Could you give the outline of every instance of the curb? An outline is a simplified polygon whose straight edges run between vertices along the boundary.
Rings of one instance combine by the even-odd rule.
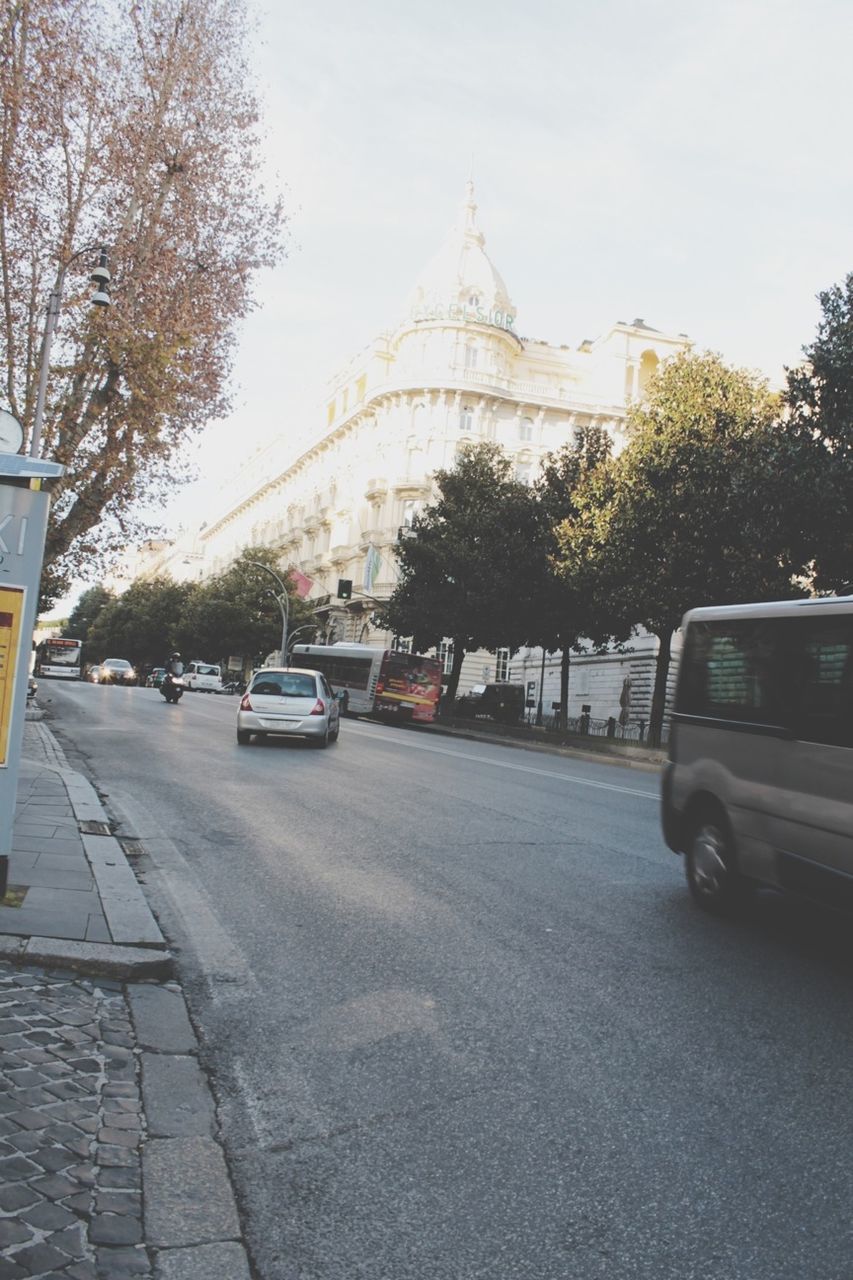
[[[174,963],[171,951],[131,947],[34,936],[13,938],[4,934],[0,939],[0,959],[17,965],[32,964],[51,970],[66,969],[88,976],[99,976],[119,980],[133,980],[147,978],[166,979],[173,975]]]
[[[568,758],[575,758],[606,765],[614,765],[649,772],[658,772],[662,770],[666,761],[666,755],[630,756],[605,750],[585,749],[568,744],[522,739],[498,733],[474,731],[436,723],[429,726],[417,726],[417,731],[428,735],[445,736],[471,741],[512,747],[516,749],[536,752]]]

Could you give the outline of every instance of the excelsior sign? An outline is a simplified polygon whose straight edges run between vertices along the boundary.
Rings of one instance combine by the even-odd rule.
[[[498,309],[486,309],[481,306],[471,306],[459,303],[450,303],[445,306],[440,304],[433,306],[412,308],[412,317],[414,321],[433,320],[448,320],[466,323],[484,324],[514,332],[513,328],[515,316],[509,312]]]

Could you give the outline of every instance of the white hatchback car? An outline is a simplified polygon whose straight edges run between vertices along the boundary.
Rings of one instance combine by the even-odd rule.
[[[321,749],[338,740],[340,729],[340,706],[323,673],[310,669],[269,667],[260,669],[253,674],[250,684],[240,703],[237,716],[237,740],[240,745],[248,744],[252,735],[260,739],[270,735],[306,737]]]

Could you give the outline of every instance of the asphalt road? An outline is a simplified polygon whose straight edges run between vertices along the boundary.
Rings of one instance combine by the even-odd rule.
[[[221,1123],[260,1280],[692,1280],[849,1280],[853,1273],[851,934],[850,923],[765,893],[736,922],[709,920],[689,902],[679,862],[661,843],[655,773],[345,720],[339,744],[323,753],[298,743],[235,744],[236,699],[193,694],[172,708],[154,691],[43,684],[41,692],[66,751],[97,779],[127,836],[141,840],[138,862],[162,925],[180,952],[181,972],[219,1101]]]

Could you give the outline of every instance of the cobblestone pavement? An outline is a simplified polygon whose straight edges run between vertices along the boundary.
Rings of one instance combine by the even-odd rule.
[[[126,1276],[152,1276],[152,1267],[142,1241],[140,1146],[145,1136],[132,1028],[126,998],[119,983],[68,974],[22,971],[0,963],[0,1280],[16,1280],[20,1277],[67,1277],[71,1280],[119,1280]]]

